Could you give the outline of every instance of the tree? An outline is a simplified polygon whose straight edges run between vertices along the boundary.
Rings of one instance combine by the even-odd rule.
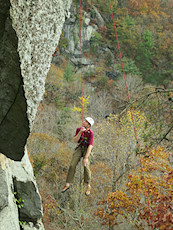
[[[147,199],[145,195],[144,179],[140,168],[138,166],[137,170],[133,170],[128,176],[128,181],[126,185],[126,190],[117,190],[113,193],[108,194],[106,198],[99,202],[100,207],[97,209],[96,214],[98,216],[102,219],[104,225],[119,225],[118,217],[121,216],[121,221],[128,219],[132,225],[134,229],[143,229],[146,223],[148,227],[144,229],[149,229],[150,224],[148,208],[145,200]],[[150,158],[142,158],[144,175],[145,179],[146,188],[151,208],[151,213],[153,221],[154,228],[167,229],[171,229],[173,222],[173,217],[171,203],[173,196],[172,192],[173,174],[172,168],[169,161],[168,156],[164,149],[159,147],[159,148],[151,150]]]
[[[154,57],[154,54],[153,50],[154,46],[154,42],[153,38],[152,33],[150,30],[146,29],[143,33],[142,35],[142,39],[138,46],[137,51],[136,59],[136,63],[141,72],[142,72],[144,81],[150,81],[151,73],[153,72],[153,68],[152,61]]]
[[[65,68],[64,75],[64,79],[68,82],[75,81],[76,79],[74,77],[74,71],[73,73],[74,69],[73,66],[68,63],[67,64]]]
[[[94,150],[94,154],[97,160],[101,160],[106,163],[112,171],[112,184],[107,186],[111,186],[113,191],[119,188],[124,185],[126,180],[125,176],[131,168],[135,167],[135,165],[139,163],[135,155],[136,143],[131,117],[131,113],[129,109],[122,117],[115,115],[111,115],[106,119],[99,124],[95,125],[95,145],[98,147]],[[146,121],[146,118],[143,112],[133,109],[134,120],[135,120],[137,134],[141,143],[141,147],[143,146],[142,129]]]
[[[143,15],[147,14],[151,16],[156,17],[160,15],[158,14],[163,14],[163,12],[161,10],[160,4],[160,0],[154,0],[156,1],[148,0],[128,0],[128,6],[131,11],[134,14],[132,15],[137,15],[141,14]]]
[[[114,87],[112,91],[112,102],[114,110],[114,113],[121,113],[124,109],[128,107],[129,102],[128,100],[127,91],[124,79],[125,78],[121,77],[116,82]],[[126,77],[126,81],[130,98],[131,101],[133,101],[139,97],[143,95],[143,90],[144,84],[142,78],[140,76],[132,74],[127,74]]]

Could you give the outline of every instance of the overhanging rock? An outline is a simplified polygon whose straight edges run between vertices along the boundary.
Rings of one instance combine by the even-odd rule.
[[[72,0],[27,0],[20,0],[16,1],[10,0],[1,0],[0,3],[0,152],[13,160],[20,161],[24,154],[24,149],[26,142],[31,130],[38,106],[44,93],[45,79],[50,66],[53,54],[58,43],[65,19],[68,15],[68,11]]]
[[[27,108],[26,99],[24,95],[23,83],[23,79],[21,74],[20,65],[19,55],[17,51],[18,43],[17,35],[12,27],[12,21],[10,18],[9,9],[10,11],[10,4],[7,0],[1,1],[0,12],[0,18],[2,19],[0,22],[0,152],[4,153],[6,156],[11,158],[15,160],[19,160],[22,158],[24,151],[24,147],[26,143],[27,138],[29,134],[29,122],[27,116]]]
[[[49,69],[53,54],[59,41],[65,19],[68,15],[68,11],[70,7],[72,0],[15,0],[0,0],[0,191],[0,230],[20,230],[19,221],[26,221],[26,225],[21,229],[30,230],[43,230],[44,227],[41,221],[42,214],[42,204],[41,199],[34,176],[32,167],[28,158],[28,154],[25,145],[32,128],[37,109],[44,93],[45,78]],[[21,199],[25,200],[23,209],[21,209],[15,199]]]

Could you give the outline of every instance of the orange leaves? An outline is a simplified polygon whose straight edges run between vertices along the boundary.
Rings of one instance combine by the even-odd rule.
[[[105,222],[105,219],[107,223],[109,222],[113,223],[114,222],[116,218],[115,217],[120,214],[121,215],[125,215],[126,210],[127,211],[130,212],[134,209],[136,202],[135,202],[123,192],[121,191],[116,191],[116,192],[108,194],[107,198],[103,199],[102,201],[97,204],[102,205],[108,204],[109,210],[110,212],[107,213],[106,214],[104,209],[100,207],[98,208],[99,212],[96,213],[97,216],[101,218],[103,217]]]
[[[160,54],[167,54],[168,56],[169,51],[171,52],[172,43],[172,39],[173,35],[171,33],[167,33],[159,32],[158,35],[158,47],[160,51]],[[168,29],[170,30],[173,28]]]
[[[67,168],[68,163],[69,164],[71,153],[72,155],[72,150],[68,148],[66,144],[64,143],[60,143],[60,142],[57,138],[52,135],[50,135],[43,133],[34,133],[29,137],[28,146],[31,155],[33,159],[34,172],[35,176],[37,176],[44,177],[47,181],[51,181],[54,182],[65,177]]]
[[[128,176],[128,180],[129,180],[126,184],[126,192],[118,190],[113,193],[109,193],[107,197],[98,203],[100,210],[97,214],[103,221],[103,223],[109,225],[118,224],[117,220],[117,216],[120,215],[126,217],[130,215],[132,219],[136,214],[137,211],[138,213],[135,223],[137,226],[143,219],[149,226],[149,213],[148,206],[145,201],[147,195],[148,196],[150,203],[153,222],[155,227],[161,229],[171,229],[170,227],[173,223],[173,209],[171,204],[173,199],[172,187],[173,181],[173,171],[169,162],[168,156],[164,149],[160,147],[156,148],[158,149],[153,149],[150,153],[150,157],[142,159],[143,163],[143,168],[145,180],[146,189],[148,194],[145,194],[144,187],[144,179],[140,172],[140,167],[132,171]]]
[[[133,12],[134,12],[134,15],[143,14],[141,15],[149,14],[154,15],[152,16],[158,17],[161,12],[160,9],[160,0],[153,0],[155,1],[151,0],[130,0],[128,1],[129,5],[129,9]]]
[[[153,218],[155,225],[156,228],[163,229],[171,229],[171,227],[173,224],[173,214],[172,216],[173,211],[172,202],[173,198],[173,194],[168,194],[170,195],[161,195],[153,199],[152,202],[155,207],[154,212],[155,210],[153,217],[155,218]]]
[[[96,215],[101,218],[103,217],[104,213],[104,208],[98,208],[96,212]]]

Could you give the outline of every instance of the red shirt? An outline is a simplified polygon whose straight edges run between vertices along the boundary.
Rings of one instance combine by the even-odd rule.
[[[89,145],[93,145],[94,137],[94,132],[90,129],[87,131],[82,132],[84,133],[82,137],[82,134],[78,142],[78,143],[82,142],[81,143],[82,146],[86,146],[88,147]],[[82,127],[80,127],[76,129],[76,132],[75,136],[78,134],[81,128]]]

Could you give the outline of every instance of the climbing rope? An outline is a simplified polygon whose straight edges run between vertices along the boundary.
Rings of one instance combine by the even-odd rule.
[[[129,103],[131,103],[127,84],[125,72],[123,64],[121,52],[119,43],[117,31],[113,14],[112,8],[111,1],[109,0],[109,3],[112,17],[114,28],[115,33],[118,47],[120,58],[125,83],[126,89],[127,94]],[[83,120],[83,82],[82,59],[82,13],[81,0],[79,0],[80,2],[80,43],[81,61],[81,89],[82,107],[82,122]],[[154,230],[152,217],[151,212],[150,204],[149,199],[149,198],[146,185],[144,173],[142,160],[141,156],[139,153],[140,163],[141,170],[144,186],[145,190],[145,194],[144,194],[147,199],[148,208],[149,212],[150,220],[152,229]],[[130,109],[132,122],[133,124],[134,131],[136,142],[136,144],[139,150],[139,143],[138,141],[136,129],[134,119],[133,113],[132,109]]]
[[[82,12],[81,8],[82,10],[81,4],[81,0],[80,1],[80,45],[81,59],[81,93],[82,107],[82,123],[83,121],[83,75],[82,66],[83,68],[82,63]]]
[[[82,61],[82,56],[83,58],[82,51],[82,13],[81,0],[79,0],[80,2],[80,45],[81,61],[81,98],[82,102],[81,100],[82,106],[81,110],[82,112],[82,123],[83,121],[83,71],[82,66],[83,68]],[[79,186],[81,190],[82,184],[82,167],[83,169],[82,165],[82,161],[81,159],[80,170],[80,179]],[[84,138],[84,132],[82,132],[82,141]]]
[[[121,63],[123,72],[124,79],[127,93],[129,104],[130,102],[130,98],[127,84],[126,77],[123,64],[121,52],[119,43],[117,31],[114,18],[112,8],[111,1],[109,0],[109,3],[112,16],[113,23],[116,37],[118,47],[120,58]],[[144,194],[147,199],[148,208],[149,212],[150,220],[152,229],[154,230],[152,217],[151,212],[150,204],[149,199],[149,198],[146,186],[145,178],[144,174],[143,165],[141,157],[141,156],[139,153],[140,163],[141,171],[144,184],[145,190],[145,194]],[[137,136],[137,132],[136,131],[134,119],[132,109],[130,109],[132,122],[133,124],[134,131],[136,142],[136,144],[139,150],[139,144]]]

